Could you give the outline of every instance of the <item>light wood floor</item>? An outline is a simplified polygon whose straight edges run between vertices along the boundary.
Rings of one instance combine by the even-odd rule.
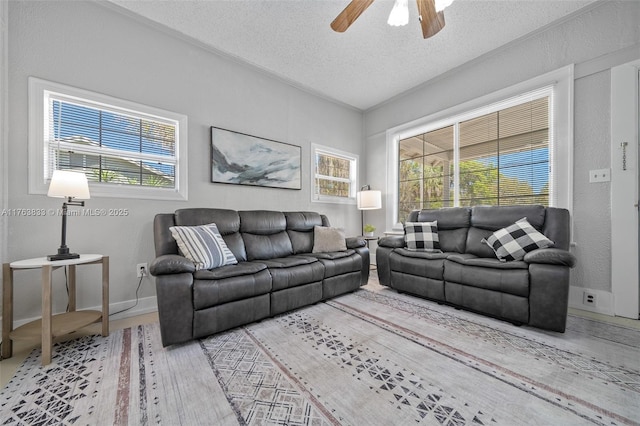
[[[14,343],[13,354],[11,358],[0,361],[0,388],[4,387],[7,382],[12,378],[18,368],[33,349],[39,347],[39,342],[30,342],[18,341]],[[612,317],[591,312],[574,309],[569,309],[570,314],[604,322],[616,324],[640,330],[640,321],[619,317]],[[157,322],[158,318],[157,312],[118,320],[110,321],[110,332],[142,324]],[[84,335],[99,334],[101,330],[100,323],[95,323],[55,341],[61,341],[70,340]],[[365,288],[374,291],[380,291],[387,288],[378,284],[377,280],[371,279]]]

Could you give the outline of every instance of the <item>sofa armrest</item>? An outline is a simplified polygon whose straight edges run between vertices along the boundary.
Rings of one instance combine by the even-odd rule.
[[[347,249],[354,249],[367,246],[366,245],[366,241],[361,237],[348,237],[345,239],[346,245]]]
[[[184,273],[191,273],[195,272],[195,264],[190,260],[182,256],[174,254],[169,254],[165,255],[162,255],[153,260],[150,266],[150,273],[155,276],[164,275]]]
[[[393,236],[388,236],[381,238],[378,242],[378,247],[399,248],[405,248],[405,243],[404,236],[392,235]]]
[[[158,276],[155,281],[156,287],[158,311],[160,326],[161,339],[164,347],[174,344],[185,342],[193,339],[193,332],[192,328],[195,309],[193,303],[193,273],[176,273]]]
[[[545,248],[543,249],[536,249],[526,254],[523,260],[527,263],[531,264],[532,263],[556,265],[563,266],[567,266],[571,268],[575,266],[577,261],[575,256],[571,253],[565,250],[553,248]]]

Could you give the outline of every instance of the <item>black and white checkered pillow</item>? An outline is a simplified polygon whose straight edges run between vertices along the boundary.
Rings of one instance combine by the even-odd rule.
[[[481,241],[490,246],[501,261],[507,261],[520,260],[524,258],[525,254],[539,248],[546,248],[552,246],[554,243],[541,233],[536,230],[525,218],[519,220],[514,224],[508,227],[495,231],[492,235]]]
[[[437,221],[431,222],[405,222],[405,239],[408,250],[432,252],[441,252],[440,248],[437,225]]]

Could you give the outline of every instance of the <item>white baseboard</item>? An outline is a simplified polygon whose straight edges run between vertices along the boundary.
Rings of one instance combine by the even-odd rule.
[[[157,311],[157,299],[155,295],[151,297],[140,298],[137,305],[135,305],[135,300],[133,300],[111,304],[109,308],[110,312],[110,320],[114,320],[132,317],[134,316],[141,315]]]
[[[605,315],[614,316],[613,299],[613,293],[605,291],[583,288],[584,287],[571,286],[569,293],[569,307],[572,308],[598,313]],[[595,299],[595,303],[590,303],[585,301],[585,293],[588,295],[592,295]]]
[[[126,318],[149,313],[157,311],[157,301],[156,296],[140,298],[136,306],[135,300],[126,301],[110,304],[109,308],[110,314],[110,320],[114,320]],[[19,320],[15,320],[13,324],[14,329],[30,322],[40,319],[40,317],[35,317]],[[84,307],[80,309],[95,310],[100,311],[102,306],[94,306],[92,307]],[[2,320],[0,317],[0,328],[2,324]]]

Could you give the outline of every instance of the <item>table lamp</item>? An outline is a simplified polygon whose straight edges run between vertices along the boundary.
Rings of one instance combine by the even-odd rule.
[[[51,261],[71,259],[75,259],[81,256],[76,253],[70,253],[69,249],[66,244],[66,234],[67,214],[68,206],[84,206],[84,201],[74,201],[73,198],[86,199],[90,199],[90,195],[87,178],[84,173],[59,170],[55,170],[52,176],[48,192],[48,197],[64,198],[67,200],[63,202],[62,213],[62,220],[61,243],[57,254],[47,256],[47,259]]]
[[[356,195],[357,204],[357,208],[361,211],[361,215],[362,235],[364,235],[364,210],[373,210],[382,208],[381,201],[381,191],[377,190],[371,190],[370,185],[364,185],[361,189]]]

